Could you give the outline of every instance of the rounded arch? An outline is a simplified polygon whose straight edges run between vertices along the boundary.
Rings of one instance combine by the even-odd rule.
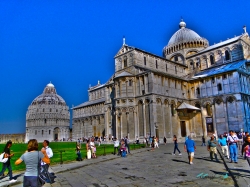
[[[158,104],[162,104],[162,102],[161,98],[156,98],[156,103]]]
[[[168,105],[169,104],[169,100],[167,99],[165,99],[164,102],[165,105]]]
[[[226,101],[231,103],[235,101],[236,101],[236,97],[234,96],[228,96],[227,98],[226,96]]]
[[[220,97],[218,97],[214,99],[214,104],[216,104],[221,105],[219,104],[223,103],[223,99]]]

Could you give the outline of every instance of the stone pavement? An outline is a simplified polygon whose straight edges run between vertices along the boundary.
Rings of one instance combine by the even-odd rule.
[[[245,160],[239,158],[239,164],[228,164],[229,161],[219,156],[219,162],[210,161],[209,154],[205,147],[200,146],[201,142],[197,142],[197,148],[193,165],[189,165],[187,155],[184,151],[181,156],[171,154],[174,146],[173,144],[162,145],[153,151],[150,151],[150,148],[144,148],[132,151],[125,159],[115,155],[99,156],[97,159],[85,160],[81,162],[74,162],[66,164],[52,166],[51,169],[55,172],[57,177],[55,180],[56,182],[52,184],[47,184],[44,186],[63,187],[78,187],[82,186],[91,187],[113,187],[117,186],[121,187],[130,186],[136,186],[140,187],[151,186],[157,186],[178,187],[183,186],[187,187],[212,186],[217,186],[224,187],[233,186],[248,187],[248,182],[249,178],[248,171],[249,166]],[[18,182],[9,186],[21,187],[23,177],[22,175],[17,178]],[[0,186],[7,186],[8,184],[7,177],[1,180]],[[183,145],[181,142],[179,145],[180,150],[183,151]],[[226,167],[230,169],[228,173]],[[233,177],[229,174],[234,174]]]

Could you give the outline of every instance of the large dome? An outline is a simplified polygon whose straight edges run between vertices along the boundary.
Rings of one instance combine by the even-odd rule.
[[[168,43],[168,45],[184,42],[192,41],[200,39],[202,39],[197,33],[190,29],[185,28],[186,25],[185,22],[180,22],[180,29],[176,32],[175,33],[170,39]]]
[[[56,93],[55,87],[52,83],[48,83],[44,89],[43,93],[34,99],[31,104],[28,108],[26,115],[26,143],[30,139],[36,139],[40,142],[43,142],[45,139],[50,141],[67,140],[69,137],[70,117],[69,108],[63,98]]]
[[[37,97],[33,100],[32,104],[41,104],[45,103],[52,104],[66,105],[66,103],[63,98],[56,93],[56,90],[53,84],[51,83],[49,83],[45,88],[42,94]]]
[[[181,50],[191,48],[198,48],[202,49],[206,48],[209,44],[207,40],[204,38],[200,36],[194,31],[190,29],[186,28],[186,24],[183,20],[179,23],[179,27],[180,29],[174,33],[174,34],[170,39],[168,43],[168,45],[163,48],[163,53],[164,57]]]

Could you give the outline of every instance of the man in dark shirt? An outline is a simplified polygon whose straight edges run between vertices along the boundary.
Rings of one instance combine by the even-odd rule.
[[[14,154],[11,154],[10,151],[10,147],[12,146],[12,142],[10,141],[8,141],[4,149],[4,153],[5,153],[4,157],[8,158],[7,162],[3,163],[2,171],[0,172],[0,176],[2,176],[2,175],[8,167],[10,183],[16,182],[17,181],[13,178],[12,173],[12,168],[10,163],[10,159],[13,155],[14,157]]]

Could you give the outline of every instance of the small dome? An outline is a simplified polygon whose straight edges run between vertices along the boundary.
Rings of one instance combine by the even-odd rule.
[[[186,24],[182,19],[180,23],[179,24],[180,29],[181,28],[186,27]]]
[[[47,87],[53,87],[54,89],[54,85],[50,82],[51,83],[47,84]]]

